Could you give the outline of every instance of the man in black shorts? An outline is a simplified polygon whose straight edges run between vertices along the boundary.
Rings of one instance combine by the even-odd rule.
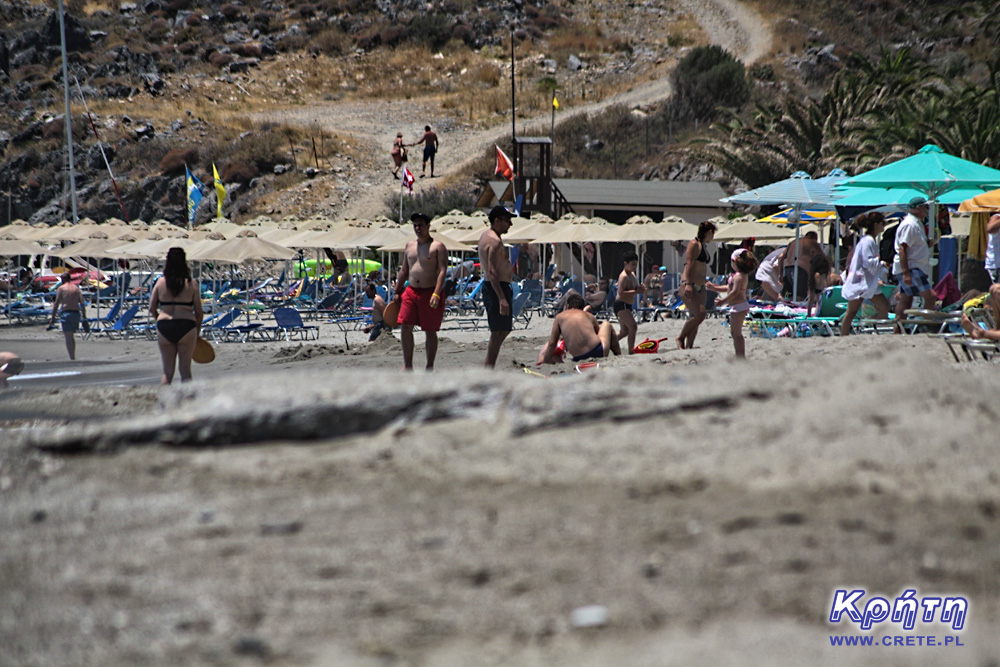
[[[425,128],[425,133],[422,138],[413,144],[415,146],[424,143],[421,178],[425,177],[428,160],[431,166],[430,173],[432,179],[434,176],[434,160],[438,147],[438,138],[435,132],[434,133],[428,124]]]
[[[481,236],[478,243],[478,251],[482,274],[488,282],[482,290],[484,304],[488,319],[491,335],[488,343],[485,367],[494,368],[502,344],[513,327],[513,320],[511,306],[513,300],[510,282],[512,274],[512,266],[501,238],[511,227],[511,213],[501,205],[493,207],[488,216],[491,225]]]

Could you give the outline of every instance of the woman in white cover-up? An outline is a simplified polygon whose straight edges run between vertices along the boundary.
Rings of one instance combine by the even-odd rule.
[[[884,230],[885,218],[880,212],[859,215],[852,227],[865,233],[855,247],[842,289],[842,295],[848,302],[846,312],[841,322],[841,336],[850,335],[852,322],[860,309],[864,300],[870,300],[877,309],[876,319],[886,319],[890,307],[887,299],[880,291],[879,278],[883,264],[880,260],[878,246],[875,239]]]

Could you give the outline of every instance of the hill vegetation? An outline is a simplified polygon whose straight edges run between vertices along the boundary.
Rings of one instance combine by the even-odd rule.
[[[583,178],[721,179],[724,183],[758,185],[803,169],[817,175],[837,166],[854,172],[909,153],[932,141],[951,153],[994,165],[1000,152],[1000,66],[997,15],[985,0],[943,5],[927,1],[861,0],[792,3],[785,0],[751,0],[770,23],[775,42],[770,56],[748,68],[719,46],[709,45],[690,16],[668,6],[537,0],[534,4],[352,0],[317,2],[250,0],[219,5],[202,0],[150,0],[135,3],[66,1],[70,77],[81,214],[96,218],[122,216],[103,162],[106,155],[116,176],[129,217],[184,219],[183,165],[204,177],[216,162],[229,192],[225,212],[236,219],[254,216],[275,193],[307,190],[316,172],[355,174],[370,160],[370,151],[348,134],[282,119],[279,110],[316,104],[408,99],[433,103],[465,127],[493,127],[509,115],[508,64],[512,26],[517,63],[519,116],[546,113],[556,88],[563,107],[603,98],[640,82],[672,73],[676,97],[641,109],[613,106],[601,113],[576,116],[555,127],[556,173]],[[7,200],[0,210],[0,225],[18,217],[55,222],[67,214],[61,75],[55,2],[0,1],[0,101],[8,112],[0,116],[0,190]],[[492,155],[485,155],[432,200],[449,209],[492,177]],[[279,120],[260,121],[262,111]]]

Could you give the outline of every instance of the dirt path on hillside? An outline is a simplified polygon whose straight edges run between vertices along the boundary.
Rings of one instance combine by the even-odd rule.
[[[282,113],[281,122],[318,125],[328,132],[341,136],[349,135],[353,144],[363,155],[354,165],[351,175],[336,186],[339,195],[327,198],[326,204],[338,218],[368,219],[384,212],[386,199],[399,191],[399,184],[389,173],[391,162],[388,152],[397,131],[402,131],[407,142],[413,141],[421,135],[423,125],[429,124],[440,133],[440,150],[437,157],[436,183],[446,182],[449,176],[460,173],[487,151],[490,145],[511,131],[508,118],[487,129],[473,129],[460,123],[433,99],[418,100],[345,102],[290,109]],[[680,8],[696,20],[712,44],[720,44],[748,65],[766,55],[771,45],[771,33],[763,19],[751,9],[736,0],[679,0]],[[663,77],[621,94],[594,103],[566,108],[560,112],[558,121],[563,122],[578,115],[596,113],[616,103],[635,108],[667,99],[672,93],[669,78]],[[518,132],[532,133],[548,129],[550,121],[548,113],[518,123]],[[419,177],[421,146],[411,149],[410,169]],[[290,207],[297,197],[299,202],[308,196],[300,189],[288,193]],[[607,3],[592,2],[599,11]]]

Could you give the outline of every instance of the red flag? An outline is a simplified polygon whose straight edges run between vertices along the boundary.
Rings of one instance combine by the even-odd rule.
[[[403,165],[403,171],[402,184],[407,187],[411,195],[413,191],[413,186],[415,179],[412,173],[408,169],[406,165]]]
[[[496,161],[497,159],[495,174],[499,174],[503,176],[508,180],[513,180],[514,176],[514,167],[509,157],[496,145]]]

